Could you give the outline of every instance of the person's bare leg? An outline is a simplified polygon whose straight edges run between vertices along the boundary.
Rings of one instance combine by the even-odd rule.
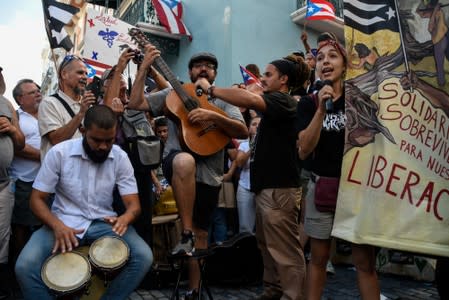
[[[352,256],[353,262],[357,270],[357,280],[360,292],[361,299],[366,300],[380,300],[380,287],[375,266],[375,252],[373,246],[365,245],[352,244]]]
[[[175,200],[177,205],[178,213],[180,217],[184,231],[193,231],[193,221],[192,223],[193,210],[195,199],[195,193],[196,181],[195,177],[196,169],[195,159],[189,154],[183,152],[176,155],[173,161],[173,174],[171,179],[171,183]]]
[[[306,299],[311,300],[320,300],[325,284],[327,278],[326,269],[326,265],[330,255],[331,240],[324,240],[320,239],[310,238],[311,252],[311,259],[307,267],[306,291],[307,295]]]

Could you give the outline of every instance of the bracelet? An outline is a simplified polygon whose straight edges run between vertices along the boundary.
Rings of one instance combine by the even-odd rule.
[[[211,85],[207,90],[206,92],[207,94],[208,95],[213,98],[214,98],[214,92],[215,86]]]

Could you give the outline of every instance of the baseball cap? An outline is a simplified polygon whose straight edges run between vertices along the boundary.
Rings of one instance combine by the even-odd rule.
[[[207,52],[200,52],[195,54],[190,58],[188,66],[189,69],[192,69],[194,63],[201,61],[208,61],[214,64],[217,70],[218,66],[218,62],[216,57],[214,54]]]

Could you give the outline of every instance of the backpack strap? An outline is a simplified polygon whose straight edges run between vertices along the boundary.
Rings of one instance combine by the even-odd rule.
[[[54,97],[60,101],[60,102],[65,108],[71,117],[73,118],[75,115],[74,111],[71,108],[65,100],[56,93],[51,95],[53,97]],[[82,126],[81,123],[78,127],[79,130]]]
[[[71,108],[65,100],[56,93],[50,96],[57,98],[65,108],[69,114],[72,118],[76,115],[75,114]]]

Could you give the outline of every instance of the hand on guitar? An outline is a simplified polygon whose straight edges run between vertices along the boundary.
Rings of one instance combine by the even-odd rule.
[[[208,109],[201,108],[197,108],[195,109],[194,109],[188,113],[188,119],[190,123],[195,124],[199,124],[209,122],[214,122],[214,124],[217,120],[218,113],[215,112]]]

